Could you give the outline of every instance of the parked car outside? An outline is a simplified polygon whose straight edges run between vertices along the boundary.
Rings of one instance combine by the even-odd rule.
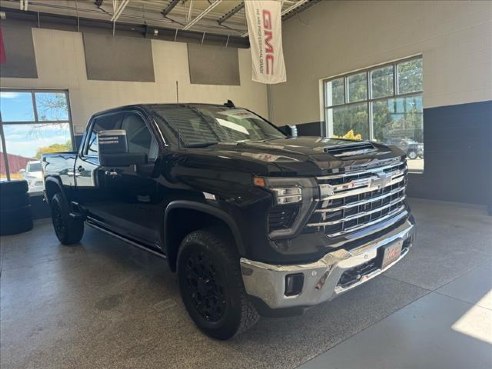
[[[35,192],[42,192],[44,189],[44,184],[42,170],[41,161],[29,161],[26,166],[26,168],[21,170],[21,172],[24,178],[28,183],[28,192],[32,193]]]
[[[390,145],[394,145],[398,147],[404,151],[407,155],[408,159],[413,160],[419,158],[423,159],[424,155],[424,147],[423,143],[420,143],[412,139],[408,138],[390,138],[385,141],[385,144]]]

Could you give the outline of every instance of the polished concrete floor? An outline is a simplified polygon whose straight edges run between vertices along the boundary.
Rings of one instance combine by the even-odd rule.
[[[49,221],[39,221],[32,232],[1,238],[1,369],[56,368],[297,368],[399,369],[403,368],[492,369],[492,220],[482,208],[412,199],[411,203],[418,222],[419,233],[416,245],[402,262],[383,275],[329,303],[313,308],[301,317],[262,320],[251,330],[228,342],[214,341],[201,334],[190,321],[180,300],[175,278],[163,260],[88,228],[80,246],[60,246],[53,233]]]

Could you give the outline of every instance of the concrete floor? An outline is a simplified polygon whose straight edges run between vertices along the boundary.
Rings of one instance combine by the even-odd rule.
[[[492,368],[492,220],[482,208],[412,199],[411,203],[418,222],[418,241],[407,257],[390,271],[361,287],[333,301],[314,308],[301,317],[278,319],[263,319],[251,330],[229,342],[214,341],[201,334],[190,321],[180,300],[175,278],[162,260],[88,228],[80,246],[68,247],[59,245],[48,221],[38,222],[32,232],[1,238],[1,369],[24,368],[202,368],[362,368],[366,369],[433,368]]]

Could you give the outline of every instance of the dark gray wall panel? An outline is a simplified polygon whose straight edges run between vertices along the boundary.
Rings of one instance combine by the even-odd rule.
[[[38,78],[35,54],[32,35],[32,28],[21,22],[9,21],[2,21],[2,32],[6,57],[6,62],[0,66],[1,74],[2,77],[24,78]]]
[[[423,174],[409,174],[408,194],[411,196],[450,201],[466,202],[487,205],[492,205],[492,101],[481,102],[424,109],[424,132],[425,166]]]
[[[240,85],[239,63],[238,58],[238,51],[236,48],[211,46],[188,43],[188,55],[190,78],[190,83],[195,84],[224,85]]]
[[[87,78],[91,80],[120,81],[155,82],[151,42],[150,40],[140,39],[129,37],[122,37],[92,33],[83,33]]]
[[[322,122],[311,122],[309,123],[297,124],[298,135],[301,136],[321,136],[322,134],[321,130],[322,126]]]

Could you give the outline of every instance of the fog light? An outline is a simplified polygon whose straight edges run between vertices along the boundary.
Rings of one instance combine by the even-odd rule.
[[[298,273],[296,274],[292,274],[286,275],[285,280],[285,296],[292,296],[299,295],[302,291],[304,280],[304,274],[302,273]]]

